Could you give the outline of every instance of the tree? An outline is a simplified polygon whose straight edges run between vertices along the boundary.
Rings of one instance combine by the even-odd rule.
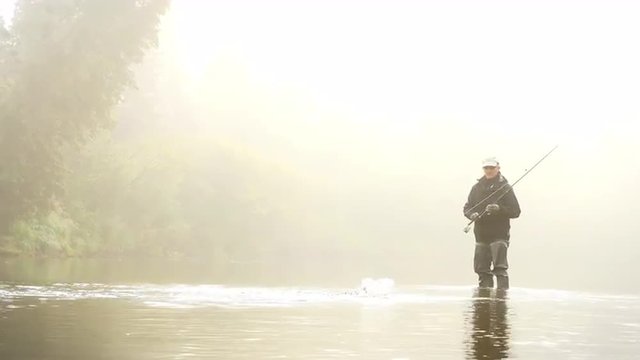
[[[65,171],[61,150],[66,145],[79,144],[98,130],[112,127],[111,109],[121,100],[123,91],[132,84],[131,66],[142,60],[145,51],[156,44],[159,19],[168,7],[168,0],[58,0],[54,1],[34,0],[18,0],[12,27],[7,31],[2,26],[0,35],[0,119],[0,232],[5,232],[10,224],[20,217],[31,213],[48,211],[54,198],[61,193],[60,180]]]

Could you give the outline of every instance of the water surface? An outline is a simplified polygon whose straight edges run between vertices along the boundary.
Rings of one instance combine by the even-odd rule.
[[[548,358],[569,359],[636,358],[640,350],[640,297],[629,296],[517,288],[504,292],[494,290],[480,291],[470,286],[395,285],[364,289],[358,284],[352,287],[287,286],[236,286],[228,284],[75,283],[28,284],[9,282],[0,285],[0,358],[5,359],[372,359],[491,359],[504,358],[535,359]]]

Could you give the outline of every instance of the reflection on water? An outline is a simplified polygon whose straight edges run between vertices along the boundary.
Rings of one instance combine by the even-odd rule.
[[[469,315],[471,324],[469,344],[470,349],[468,354],[473,359],[504,359],[509,357],[509,344],[510,332],[507,314],[507,306],[508,295],[507,291],[483,288],[481,289],[475,289],[473,299],[471,303],[471,310]]]

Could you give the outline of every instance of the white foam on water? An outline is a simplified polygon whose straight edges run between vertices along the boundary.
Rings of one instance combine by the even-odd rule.
[[[412,286],[398,287],[392,278],[372,278],[368,277],[362,279],[358,285],[351,288],[285,287],[236,287],[217,284],[199,285],[173,284],[165,285],[151,284],[113,285],[94,283],[58,283],[44,286],[22,285],[0,285],[0,302],[9,303],[16,299],[29,298],[36,298],[41,301],[54,300],[64,301],[90,299],[117,299],[141,302],[151,307],[180,308],[207,307],[214,306],[226,308],[265,307],[285,307],[330,304],[357,304],[369,306],[386,306],[400,304],[426,304],[468,302],[474,291],[474,286]],[[614,306],[630,306],[637,309],[640,305],[640,298],[633,296],[603,295],[557,290],[544,290],[513,288],[508,293],[509,300],[520,302],[594,302],[609,301]]]
[[[387,278],[374,279],[370,278],[365,278],[361,280],[359,289],[365,294],[370,295],[385,295],[389,294],[393,291],[395,286],[395,282],[393,279]]]

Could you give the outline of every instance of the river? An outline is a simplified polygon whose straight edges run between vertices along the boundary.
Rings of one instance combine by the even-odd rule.
[[[73,264],[74,272],[51,271],[51,265],[32,261],[24,264],[17,260],[0,266],[6,279],[0,283],[0,359],[466,359],[636,359],[640,353],[640,296],[630,295],[513,287],[510,291],[479,290],[471,286],[447,286],[423,284],[399,284],[388,278],[363,279],[352,286],[336,286],[334,281],[323,284],[286,281],[279,285],[277,279],[249,284],[246,278],[220,275],[230,281],[205,282],[202,272],[190,273],[167,267],[136,273],[126,266],[98,266]],[[197,273],[202,275],[190,281],[184,280]],[[151,274],[165,273],[154,278]]]

